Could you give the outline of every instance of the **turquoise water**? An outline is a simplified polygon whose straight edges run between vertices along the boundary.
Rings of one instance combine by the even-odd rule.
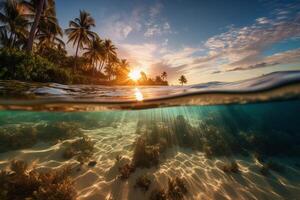
[[[95,112],[48,112],[0,111],[0,147],[0,168],[6,168],[12,159],[23,160],[29,163],[34,163],[38,168],[55,169],[67,164],[72,164],[73,168],[72,176],[77,192],[77,199],[150,199],[152,194],[156,187],[168,188],[168,179],[175,177],[182,177],[188,190],[182,199],[196,199],[200,198],[217,199],[229,198],[238,199],[298,199],[300,192],[300,100],[279,102],[270,102],[240,105],[186,106],[140,110],[105,111]],[[68,146],[82,136],[87,137],[95,143],[91,154],[83,154],[88,158],[82,161],[78,155],[70,157],[64,155]],[[152,182],[147,192],[136,187],[136,181],[142,174],[148,174]],[[135,160],[136,168],[127,178],[121,178],[120,167]],[[225,169],[233,162],[237,163],[238,171]],[[88,166],[91,161],[97,162],[94,166]],[[140,144],[144,142],[146,146]]]

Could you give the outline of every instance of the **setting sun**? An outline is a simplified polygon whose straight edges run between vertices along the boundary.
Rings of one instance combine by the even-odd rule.
[[[133,80],[134,81],[136,81],[140,79],[141,77],[141,70],[137,69],[132,69],[134,70],[130,71],[129,75],[128,73],[129,78]]]

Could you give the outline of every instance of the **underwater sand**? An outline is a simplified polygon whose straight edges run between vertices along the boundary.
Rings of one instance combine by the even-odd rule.
[[[50,145],[45,143],[39,143],[31,148],[14,151],[5,152],[0,154],[0,169],[6,168],[11,160],[16,159],[25,160],[38,168],[44,169],[49,169],[59,168],[68,163],[72,163],[74,168],[71,176],[74,178],[79,200],[100,200],[104,199],[115,200],[135,200],[148,199],[153,188],[159,185],[166,189],[169,177],[180,176],[184,176],[187,184],[188,192],[184,199],[298,199],[300,195],[300,158],[274,157],[273,159],[284,165],[286,169],[284,174],[279,173],[272,171],[270,176],[265,176],[260,173],[259,168],[259,164],[251,157],[236,156],[228,158],[224,157],[208,159],[202,152],[198,152],[188,148],[174,147],[169,149],[162,155],[159,166],[148,169],[138,169],[126,180],[122,180],[117,176],[119,175],[118,168],[123,164],[129,161],[133,153],[134,143],[136,136],[137,121],[123,123],[116,123],[103,127],[87,130],[83,129],[83,133],[97,143],[95,144],[96,150],[92,158],[98,162],[95,167],[82,166],[78,172],[79,162],[73,159],[67,161],[62,158],[63,151],[68,143],[75,139],[62,141],[54,145]],[[134,187],[136,178],[145,173],[150,174],[152,181],[150,189],[146,192]],[[236,160],[240,169],[240,173],[225,173],[219,168],[229,160]],[[115,158],[118,155],[122,155],[121,161],[117,162]]]

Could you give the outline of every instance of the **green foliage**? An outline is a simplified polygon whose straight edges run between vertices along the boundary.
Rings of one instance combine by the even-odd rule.
[[[37,55],[30,54],[25,52],[11,49],[0,49],[0,79],[9,80],[35,81],[40,82],[46,82],[67,83],[71,83],[72,79],[71,75],[69,71],[65,69],[56,67],[53,63],[49,62],[48,60]]]

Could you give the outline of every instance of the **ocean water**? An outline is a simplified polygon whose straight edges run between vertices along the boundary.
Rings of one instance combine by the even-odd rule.
[[[21,161],[28,163],[24,177],[31,177],[34,170],[40,173],[55,171],[68,166],[71,181],[69,193],[74,192],[72,197],[56,196],[52,199],[108,199],[112,200],[129,199],[300,199],[300,72],[280,72],[236,83],[214,83],[180,87],[125,87],[67,86],[55,84],[38,84],[14,82],[1,82],[0,91],[0,170],[13,171],[13,190],[4,186],[10,181],[0,176],[0,199],[24,199],[35,195],[49,194],[40,199],[46,199],[61,190],[53,187],[48,194],[45,189],[53,183],[43,185],[44,189],[27,187],[18,185],[17,178],[20,171],[10,167],[12,162]]]

